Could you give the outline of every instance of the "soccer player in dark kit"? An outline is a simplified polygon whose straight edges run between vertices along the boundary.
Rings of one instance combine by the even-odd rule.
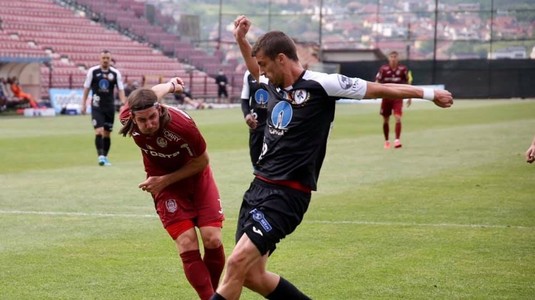
[[[219,194],[210,166],[205,141],[192,118],[182,110],[161,104],[159,100],[168,93],[183,92],[183,81],[179,78],[174,78],[169,82],[156,85],[152,89],[138,88],[129,96],[127,104],[122,107],[120,117],[123,127],[119,132],[124,136],[129,135],[140,148],[147,178],[137,186],[152,195],[157,212],[164,227],[175,243],[181,259],[186,278],[202,300],[208,300],[217,288],[224,266],[225,258],[221,230],[224,217]],[[204,256],[201,255],[196,227],[198,228],[204,249]]]
[[[244,117],[246,123],[249,128],[249,145],[251,161],[254,167],[260,155],[262,149],[264,132],[267,114],[267,105],[268,93],[250,73],[249,71],[246,71],[243,78],[243,84],[241,94],[241,107]]]
[[[118,70],[111,65],[112,56],[108,50],[103,50],[100,54],[100,65],[92,67],[88,70],[84,86],[81,114],[86,114],[86,102],[90,89],[92,93],[91,100],[91,113],[92,123],[95,133],[95,145],[98,157],[98,164],[102,166],[110,166],[108,155],[111,145],[110,133],[112,132],[114,123],[115,109],[114,88],[118,87],[118,96],[123,105],[126,101],[123,82],[121,74]]]
[[[267,260],[276,248],[277,243],[295,230],[302,220],[310,202],[312,191],[316,190],[316,185],[325,154],[328,135],[335,115],[336,100],[342,98],[362,99],[383,97],[392,98],[422,98],[431,100],[439,107],[450,107],[454,101],[449,91],[443,90],[433,90],[398,84],[381,84],[335,74],[328,74],[306,70],[299,62],[295,45],[291,38],[279,31],[271,31],[260,37],[252,48],[246,37],[252,23],[244,16],[239,16],[235,21],[234,36],[249,70],[258,81],[261,74],[269,79],[269,84],[261,83],[262,87],[269,92],[267,121],[263,148],[254,172],[255,176],[249,188],[245,193],[240,210],[236,233],[236,244],[227,261],[225,275],[212,299],[238,300],[244,286],[269,299],[311,299],[286,279],[266,269]]]
[[[391,114],[394,113],[395,123],[395,133],[394,148],[401,148],[402,146],[400,139],[402,127],[403,99],[401,98],[396,99],[382,98],[380,113],[383,118],[383,132],[385,140],[384,146],[385,150],[390,148],[389,134],[390,128],[389,123]],[[412,77],[411,73],[407,67],[399,63],[399,54],[395,51],[391,51],[388,57],[389,63],[381,66],[376,76],[376,82],[383,83],[406,84],[412,84]],[[407,99],[407,106],[410,106],[412,99]]]

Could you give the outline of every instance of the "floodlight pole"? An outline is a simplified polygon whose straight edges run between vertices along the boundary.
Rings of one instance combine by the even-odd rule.
[[[435,17],[434,24],[434,42],[433,53],[432,72],[432,84],[436,84],[436,66],[437,46],[437,36],[438,16],[438,0],[435,0],[435,9],[434,13]]]
[[[322,46],[322,30],[323,12],[323,0],[320,0],[319,15],[319,26],[318,30],[319,38],[319,48],[321,52]]]
[[[224,0],[220,0],[219,3],[219,19],[218,30],[217,45],[217,49],[219,50],[221,45],[222,27],[222,1]]]

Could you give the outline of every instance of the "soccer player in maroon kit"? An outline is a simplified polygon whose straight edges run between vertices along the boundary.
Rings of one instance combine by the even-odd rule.
[[[131,93],[126,104],[121,108],[120,119],[123,127],[119,132],[124,136],[129,135],[140,148],[147,177],[139,186],[142,190],[150,193],[154,201],[156,210],[164,227],[175,242],[183,265],[186,277],[201,299],[209,299],[217,287],[224,267],[225,259],[221,230],[224,218],[218,189],[214,180],[210,166],[205,141],[192,118],[183,111],[160,104],[159,100],[168,93],[183,92],[183,81],[179,78],[174,78],[169,82],[156,85],[152,89],[140,88]],[[201,257],[196,227],[199,229],[200,235],[204,248],[204,257]]]
[[[389,133],[390,129],[389,124],[390,117],[393,111],[396,122],[395,125],[395,139],[394,144],[395,148],[401,148],[402,146],[400,139],[402,125],[401,121],[402,115],[403,99],[395,99],[383,98],[382,100],[380,113],[383,117],[383,131],[385,139],[384,149],[390,149]],[[399,64],[398,52],[394,51],[390,51],[388,59],[390,63],[381,66],[376,76],[376,82],[383,83],[410,84],[412,83],[412,77],[410,72],[406,66]],[[408,98],[407,107],[409,107],[411,103],[411,99]]]

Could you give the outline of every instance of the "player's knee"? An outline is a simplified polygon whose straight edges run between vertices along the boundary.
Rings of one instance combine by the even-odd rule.
[[[222,243],[221,236],[215,233],[211,233],[207,235],[202,237],[204,247],[209,248],[218,248]]]
[[[240,251],[236,251],[237,248],[235,248],[232,254],[228,257],[227,262],[227,267],[229,270],[228,274],[229,273],[231,274],[235,274],[239,277],[244,277],[246,273],[247,257],[245,253]]]

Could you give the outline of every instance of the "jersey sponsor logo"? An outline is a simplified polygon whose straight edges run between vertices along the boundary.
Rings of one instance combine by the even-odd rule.
[[[310,96],[309,92],[305,90],[296,90],[292,92],[292,102],[298,105],[300,105],[304,103],[309,100]]]
[[[285,101],[281,101],[276,104],[272,110],[271,116],[271,120],[273,125],[276,129],[282,130],[286,128],[292,120],[293,114],[293,109],[290,103]]]
[[[256,209],[254,209],[250,211],[250,213],[252,216],[254,221],[258,222],[266,232],[268,232],[272,230],[272,227],[266,219],[263,213],[260,211]]]
[[[173,153],[168,154],[146,149],[140,148],[145,154],[155,157],[164,158],[173,158],[178,156],[179,154],[180,156],[180,151],[177,151]]]
[[[354,83],[352,79],[344,75],[338,74],[338,79],[340,86],[343,90],[346,90],[352,87]]]
[[[167,140],[161,137],[158,137],[156,141],[159,147],[163,148],[167,147]]]
[[[255,92],[254,97],[254,99],[257,104],[261,106],[265,106],[267,103],[269,98],[269,94],[267,90],[263,89],[259,89]]]
[[[98,85],[100,90],[103,91],[107,91],[109,88],[110,83],[109,82],[107,79],[101,79],[100,81],[99,79]]]
[[[176,142],[180,140],[180,137],[179,137],[174,133],[168,130],[164,130],[163,133],[164,137],[168,140],[171,141]]]
[[[165,204],[167,211],[171,213],[175,213],[177,211],[178,207],[176,200],[172,199],[168,199]]]

